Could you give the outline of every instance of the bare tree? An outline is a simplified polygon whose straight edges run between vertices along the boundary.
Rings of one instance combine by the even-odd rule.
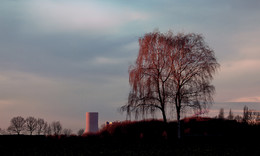
[[[252,110],[252,121],[253,119],[252,123],[255,124],[259,124],[260,122],[260,112],[258,111],[256,111]]]
[[[77,136],[82,136],[84,133],[84,129],[79,129],[77,133],[79,135]]]
[[[243,118],[241,117],[242,116],[236,115],[234,119],[238,122],[242,122]]]
[[[30,134],[31,136],[36,129],[37,127],[37,119],[31,116],[29,117],[27,117],[25,121],[26,121],[25,126],[27,131],[31,133]]]
[[[175,35],[171,32],[164,34],[156,32],[146,34],[141,38],[139,40],[140,47],[137,59],[134,65],[130,66],[129,71],[129,81],[131,88],[128,99],[128,103],[120,109],[127,112],[129,116],[133,111],[138,118],[138,114],[152,114],[157,111],[161,111],[164,121],[167,122],[166,113],[166,108],[170,106],[175,107],[178,124],[178,138],[181,138],[180,129],[180,117],[181,111],[187,108],[198,109],[206,109],[208,105],[213,102],[212,96],[215,90],[214,86],[210,84],[213,78],[213,75],[219,67],[219,66],[214,55],[214,51],[208,47],[202,36],[194,33],[186,34],[178,33],[180,34]]]
[[[244,106],[243,117],[243,122],[245,122],[249,124],[258,124],[260,120],[260,112],[253,110],[250,109],[246,106]]]
[[[0,129],[0,134],[3,135],[8,135],[9,134],[7,130],[4,129]]]
[[[44,132],[45,135],[52,135],[52,129],[50,124],[49,123]]]
[[[23,131],[25,128],[25,122],[26,122],[24,118],[20,116],[16,116],[18,117],[13,117],[10,122],[10,126],[8,127],[8,131],[12,133],[15,132],[13,133],[17,133],[17,135],[20,135],[21,131]]]
[[[38,118],[37,121],[37,126],[36,130],[38,135],[43,134],[48,126],[47,122],[43,121],[45,120],[41,118]]]
[[[53,133],[55,134],[53,135],[60,135],[62,131],[62,126],[60,122],[58,121],[53,121],[51,124],[51,128]]]
[[[0,127],[0,135],[8,135],[9,134],[7,130],[5,129],[1,129]]]
[[[231,110],[230,108],[229,114],[227,118],[227,119],[232,120],[234,119],[234,116],[232,111]]]
[[[139,52],[135,65],[129,66],[129,81],[131,88],[128,99],[128,103],[124,106],[120,108],[124,111],[128,111],[127,112],[129,116],[133,111],[137,118],[140,114],[144,115],[149,114],[154,114],[157,110],[161,111],[162,115],[164,121],[167,122],[166,113],[166,106],[170,101],[170,95],[169,91],[171,71],[170,67],[171,59],[168,54],[170,49],[170,46],[165,36],[158,32],[156,32],[147,34],[142,38],[139,39],[139,43],[140,47]]]
[[[249,123],[251,121],[252,117],[252,111],[248,109],[250,108],[246,107],[248,106],[244,106],[243,111],[243,122]]]
[[[69,136],[72,134],[72,130],[70,129],[65,128],[64,130],[63,128],[63,133],[64,135]]]
[[[218,117],[220,119],[224,119],[224,109],[222,107],[219,112]]]
[[[260,112],[258,112],[258,114],[256,116],[256,124],[259,124],[260,126]]]

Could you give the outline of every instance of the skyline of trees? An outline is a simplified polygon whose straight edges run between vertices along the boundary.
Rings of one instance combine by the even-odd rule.
[[[13,117],[10,122],[10,124],[7,129],[2,129],[0,126],[0,135],[8,135],[12,134],[23,135],[55,135],[52,124],[53,125],[55,125],[56,129],[56,135],[65,135],[67,136],[72,135],[76,135],[80,136],[84,134],[85,129],[80,129],[74,133],[71,129],[67,128],[62,129],[62,124],[58,121],[54,121],[49,124],[43,119],[39,118],[36,120],[37,124],[36,123],[37,127],[32,129],[28,128],[28,125],[34,125],[33,122],[34,124],[36,118],[31,116],[30,116],[25,119],[20,116],[16,116],[18,117]],[[219,112],[223,118],[220,119],[236,120],[238,122],[244,122],[250,124],[260,124],[260,112],[252,109],[250,109],[245,105],[242,110],[243,110],[243,113],[239,115],[240,114],[234,114],[231,108],[229,111],[228,115],[225,115],[225,113],[222,114],[221,112],[225,112],[224,111],[224,108],[220,108]],[[218,115],[214,117],[219,119],[219,114]],[[30,119],[31,124],[28,124],[29,120]],[[31,126],[34,127],[36,126]]]
[[[249,107],[245,105],[243,108],[243,113],[240,115],[238,115],[234,116],[234,114],[230,108],[230,110],[228,116],[225,117],[224,112],[224,108],[220,108],[219,114],[214,118],[218,118],[221,119],[236,120],[238,122],[242,122],[250,124],[259,124],[260,122],[260,112],[258,111],[253,110],[248,108]]]
[[[61,125],[60,121],[54,121],[49,124],[42,118],[36,118],[32,116],[26,117],[28,118],[24,118],[21,116],[15,116],[17,117],[13,117],[10,121],[10,124],[7,129],[4,129],[0,128],[0,135],[64,135],[68,136],[73,135],[79,135],[79,136],[83,135],[84,131],[84,129],[79,129],[77,133],[73,133],[73,131],[69,128],[63,128],[62,123]]]

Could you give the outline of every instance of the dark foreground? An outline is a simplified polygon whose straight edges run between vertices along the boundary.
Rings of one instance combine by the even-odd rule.
[[[176,123],[165,123],[158,121],[122,123],[115,124],[104,128],[97,134],[89,134],[85,136],[32,136],[20,135],[22,136],[12,135],[0,136],[0,155],[36,155],[42,156],[61,155],[68,156],[109,155],[114,156],[118,155],[131,156],[147,156],[156,155],[160,156],[167,155],[182,155],[187,156],[196,155],[200,156],[203,155],[207,156],[216,155],[222,156],[231,155],[260,156],[260,126],[258,125],[252,126],[247,124],[243,124],[232,121],[206,120],[201,121],[195,120],[187,122],[183,121],[182,126],[182,134],[183,138],[179,141],[176,137]]]
[[[26,136],[1,136],[0,155],[37,155],[41,156],[56,155],[74,155],[78,156],[89,155],[109,155],[113,156],[117,155],[134,156],[145,156],[156,155],[160,156],[165,155],[208,155],[206,156],[215,155],[245,155],[249,156],[251,155],[260,156],[260,145],[259,138],[224,138],[220,137],[216,138],[206,137],[193,137],[185,138],[180,141],[159,140],[155,141],[149,140],[129,141],[100,139],[76,137],[55,137],[33,136],[34,137]]]

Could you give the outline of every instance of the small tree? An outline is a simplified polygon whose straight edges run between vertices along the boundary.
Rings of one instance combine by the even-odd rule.
[[[249,107],[245,106],[244,105],[243,112],[243,122],[249,123],[251,121],[252,117],[252,111],[247,108]]]
[[[243,118],[241,116],[237,115],[237,117],[236,115],[234,119],[238,122],[242,122]]]
[[[26,121],[25,125],[27,132],[28,130],[31,136],[36,129],[37,127],[37,119],[31,116],[29,117],[27,117],[25,121]]]
[[[256,124],[259,124],[260,126],[260,113],[259,111],[256,117]]]
[[[7,130],[6,132],[6,129],[1,129],[0,127],[0,135],[8,135],[9,134]]]
[[[218,116],[219,119],[224,119],[224,110],[225,109],[221,108]]]
[[[16,116],[18,117],[13,117],[10,122],[10,126],[8,127],[8,131],[12,133],[15,132],[13,133],[17,133],[17,135],[21,135],[20,134],[25,128],[25,124],[26,122],[24,118],[20,116]]]
[[[79,135],[77,136],[82,136],[84,133],[84,129],[79,129],[77,133]]]
[[[70,136],[72,134],[72,130],[70,129],[65,128],[63,131],[63,134],[67,136]]]
[[[52,135],[52,129],[50,124],[49,123],[44,132],[45,135]]]
[[[60,135],[62,131],[62,126],[60,122],[58,121],[53,121],[51,124],[51,128],[53,133],[55,134],[53,135]]]
[[[227,118],[227,119],[232,120],[234,119],[234,116],[232,111],[231,110],[230,108],[229,114]]]
[[[41,118],[38,118],[37,121],[37,126],[36,130],[38,135],[43,134],[46,130],[48,126],[47,122],[43,121],[45,120]]]
[[[253,110],[249,110],[247,106],[244,107],[243,118],[243,122],[246,122],[250,124],[258,124],[260,120],[260,112]]]

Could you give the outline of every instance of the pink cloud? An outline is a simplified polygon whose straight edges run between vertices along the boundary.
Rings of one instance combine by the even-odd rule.
[[[230,100],[229,102],[260,102],[260,96],[258,97],[244,97]]]
[[[32,1],[29,8],[32,16],[32,21],[39,27],[43,29],[51,31],[53,28],[55,31],[60,30],[73,31],[77,30],[81,30],[102,31],[100,32],[108,31],[107,29],[115,31],[119,30],[119,27],[133,21],[140,20],[144,20],[148,19],[148,15],[140,12],[133,11],[127,8],[117,8],[113,7],[103,4],[92,1],[88,2],[59,1],[59,2],[55,1],[51,1],[47,0],[48,1]]]

